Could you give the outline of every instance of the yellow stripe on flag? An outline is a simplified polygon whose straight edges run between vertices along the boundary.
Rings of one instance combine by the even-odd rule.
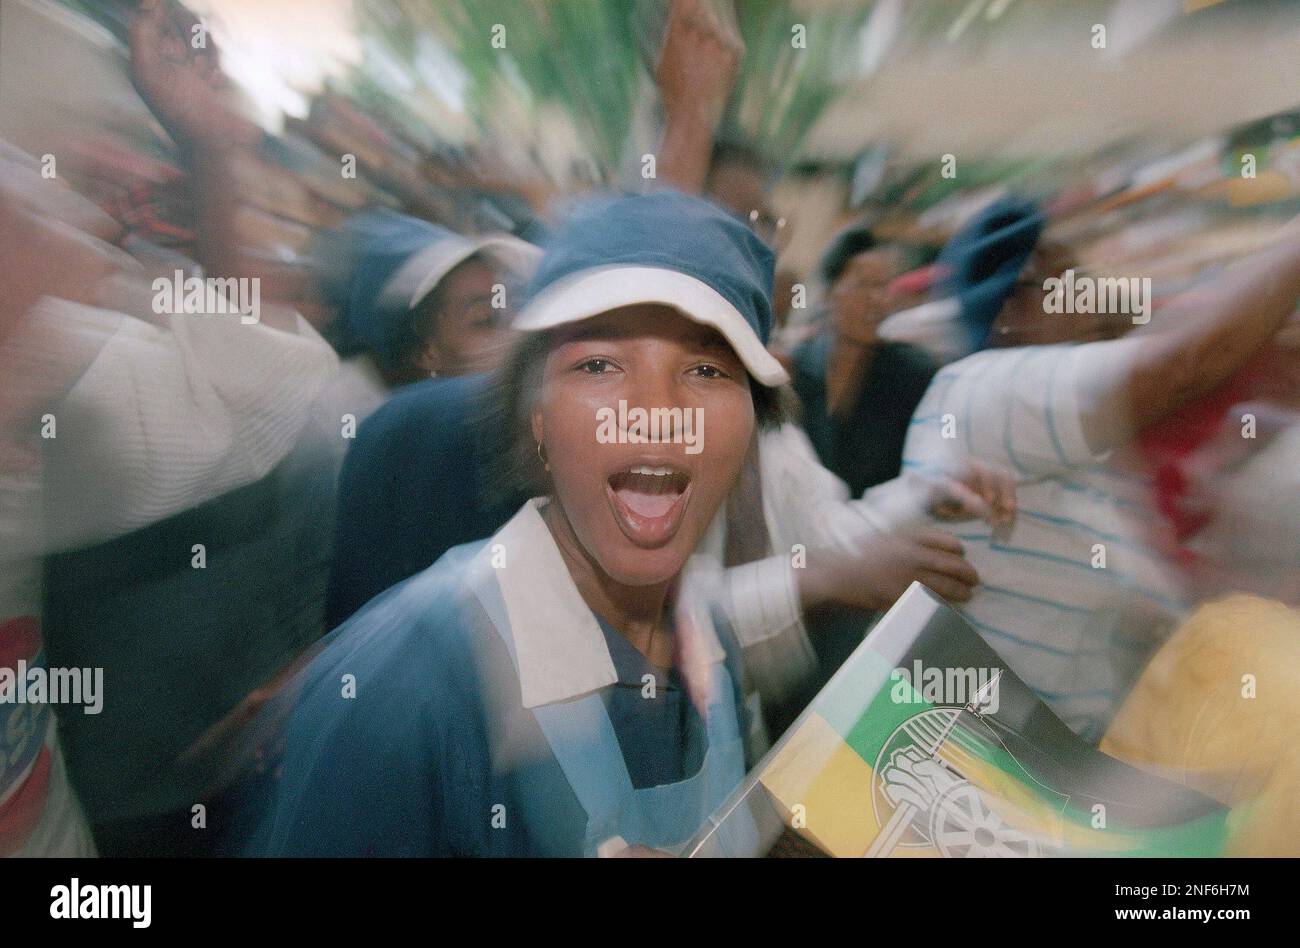
[[[866,851],[878,831],[870,801],[873,770],[823,718],[812,712],[759,777],[761,783],[785,808],[788,822],[800,814],[807,824],[800,830],[831,855],[839,857],[859,857]]]

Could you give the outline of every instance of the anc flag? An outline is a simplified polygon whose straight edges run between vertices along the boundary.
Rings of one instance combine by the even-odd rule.
[[[1224,852],[1228,829],[1226,808],[1181,785],[1136,769],[1090,747],[1069,730],[960,616],[916,583],[873,630],[755,770],[716,823],[744,812],[762,826],[779,822],[831,856],[1027,857],[1060,855],[1213,856]]]

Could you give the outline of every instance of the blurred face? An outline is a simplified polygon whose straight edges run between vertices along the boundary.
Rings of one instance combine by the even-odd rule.
[[[1052,277],[1061,277],[1067,269],[1077,269],[1077,259],[1071,248],[1059,243],[1043,242],[1035,249],[991,329],[990,345],[1001,347],[1099,341],[1118,337],[1132,327],[1131,319],[1111,314],[1047,313],[1045,305],[1045,281]]]
[[[508,307],[493,308],[494,286],[503,281],[501,274],[482,258],[472,258],[452,269],[440,283],[433,300],[434,312],[428,314],[430,329],[426,348],[416,358],[421,372],[452,376],[492,370],[497,367],[507,350],[512,334],[509,328],[510,314]]]
[[[708,197],[746,219],[752,211],[757,210],[762,214],[766,212],[766,204],[768,181],[762,173],[737,162],[722,162],[713,170],[707,183]]]
[[[667,583],[681,570],[736,481],[754,433],[755,419],[747,372],[723,337],[663,306],[627,307],[574,325],[553,347],[544,364],[541,393],[532,415],[532,435],[545,449],[560,526],[551,525],[566,559],[579,556],[610,580],[629,587]],[[657,430],[639,424],[637,410],[649,414],[660,409]],[[658,435],[648,443],[635,443],[644,434]]]
[[[767,176],[760,171],[738,162],[721,162],[712,171],[706,184],[706,197],[731,211],[749,223],[759,237],[773,247],[783,246],[789,239],[789,229],[771,208],[766,197],[771,183]]]
[[[865,342],[873,341],[876,328],[889,313],[888,285],[897,270],[897,256],[891,249],[882,248],[860,253],[851,258],[843,271],[832,287],[829,296],[830,312],[835,330],[843,338]]]
[[[832,305],[858,310],[884,311],[888,302],[886,289],[898,270],[897,255],[890,249],[883,248],[862,252],[852,257],[831,290],[830,298]]]

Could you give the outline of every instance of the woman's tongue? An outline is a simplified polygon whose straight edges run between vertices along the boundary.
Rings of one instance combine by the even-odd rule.
[[[647,519],[658,519],[667,515],[680,495],[680,490],[671,482],[675,479],[667,476],[636,474],[625,474],[615,479],[613,485],[615,494],[621,503],[636,516]]]

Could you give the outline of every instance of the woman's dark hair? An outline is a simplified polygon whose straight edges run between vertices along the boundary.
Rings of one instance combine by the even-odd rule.
[[[553,346],[554,334],[547,332],[530,332],[523,336],[495,374],[490,392],[482,407],[481,430],[488,441],[489,474],[487,486],[495,502],[504,503],[523,495],[538,496],[550,490],[548,480],[531,434],[531,413],[534,399],[541,390],[541,379],[546,357]],[[757,429],[777,427],[785,419],[785,410],[779,389],[765,386],[750,378],[750,387]]]
[[[878,243],[870,229],[862,225],[852,225],[839,233],[833,240],[825,252],[819,265],[820,275],[828,288],[838,280],[854,256],[875,249]]]
[[[766,178],[775,178],[780,169],[775,164],[765,157],[761,151],[752,145],[736,139],[726,139],[715,142],[710,157],[708,175],[710,179],[725,167],[739,168]]]

